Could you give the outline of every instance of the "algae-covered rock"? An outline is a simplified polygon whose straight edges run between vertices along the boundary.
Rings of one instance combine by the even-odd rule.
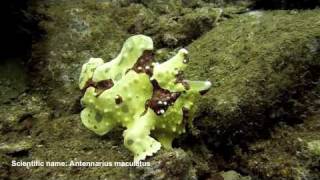
[[[154,158],[150,161],[151,165],[151,166],[144,169],[144,172],[141,177],[144,179],[165,180],[168,179],[197,179],[195,174],[196,170],[192,164],[192,160],[191,158],[187,153],[180,149],[175,149],[175,150],[164,152]]]
[[[313,82],[317,82],[319,77],[320,57],[319,53],[320,45],[320,10],[296,12],[281,11],[248,13],[220,24],[217,28],[209,32],[191,44],[188,48],[190,52],[190,64],[187,76],[203,80],[208,78],[213,84],[213,88],[201,102],[202,111],[206,116],[198,121],[199,128],[205,130],[202,132],[217,134],[228,131],[229,135],[244,134],[249,135],[250,131],[239,131],[240,126],[253,127],[263,126],[264,120],[282,118],[299,110],[293,108],[298,104],[295,100],[313,86]]]
[[[41,99],[41,95],[37,94],[28,94],[24,93],[17,98],[17,101],[13,101],[10,103],[0,105],[1,122],[0,125],[0,132],[5,133],[18,131],[23,137],[23,131],[27,131],[27,135],[29,133],[28,132],[31,128],[34,121],[33,116],[33,115],[37,114],[41,112],[45,112],[47,113],[48,108],[46,107],[46,103]],[[11,135],[7,134],[6,134],[6,136],[2,136],[0,137],[0,141],[5,139],[6,138],[12,140],[13,140],[12,133]]]
[[[317,156],[320,156],[320,141],[318,140],[315,140],[308,142],[308,148],[310,152]]]
[[[240,176],[242,175],[236,172],[237,171],[229,170],[231,171],[222,172],[220,173],[223,178],[223,180],[250,180],[252,179],[248,176]]]
[[[26,151],[32,148],[32,143],[29,138],[29,140],[22,140],[18,142],[10,143],[1,143],[0,146],[0,152],[7,153],[15,153],[23,151]]]
[[[318,170],[320,157],[316,155],[317,147],[316,143],[320,136],[319,125],[319,114],[305,118],[305,123],[291,126],[282,123],[276,127],[271,136],[267,139],[261,139],[249,145],[248,150],[244,151],[237,151],[237,155],[236,159],[240,160],[241,168],[246,172],[250,172],[250,175],[258,179],[274,179],[285,180],[290,179],[294,180],[299,179],[319,179],[320,177]]]
[[[171,12],[168,14],[161,15],[153,19],[153,22],[142,31],[140,32],[152,36],[155,41],[157,47],[173,47],[184,46],[191,42],[200,36],[214,27],[219,19],[222,13],[222,9],[210,6],[206,7],[200,7],[192,9],[190,8],[185,8],[177,13]]]
[[[45,31],[45,35],[40,41],[33,45],[32,60],[30,63],[33,69],[34,77],[34,86],[39,87],[46,90],[48,94],[48,103],[54,109],[58,115],[65,113],[73,112],[74,113],[78,111],[79,103],[79,99],[81,95],[77,84],[82,64],[90,57],[100,57],[108,59],[114,56],[121,45],[119,42],[125,38],[127,34],[117,23],[113,18],[110,12],[111,9],[115,8],[113,4],[103,1],[98,2],[92,1],[78,1],[76,4],[75,1],[46,1],[44,2],[38,2],[34,4],[35,11],[45,17],[40,21],[39,26]]]

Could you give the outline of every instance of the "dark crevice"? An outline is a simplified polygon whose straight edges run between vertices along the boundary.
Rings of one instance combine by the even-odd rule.
[[[33,12],[31,8],[29,7],[33,1],[31,0],[21,1],[23,0],[3,0],[1,7],[1,20],[2,24],[1,29],[1,57],[11,57],[19,55],[27,58],[23,58],[26,59],[30,58],[31,54],[32,43],[41,37],[43,31],[38,27],[38,23],[41,17],[41,16]]]
[[[28,0],[24,1],[20,0],[4,0],[1,5],[0,10],[1,15],[0,19],[2,23],[1,30],[1,41],[0,46],[1,50],[0,57],[0,88],[3,90],[0,94],[0,103],[4,103],[13,100],[23,93],[27,91],[31,83],[29,82],[32,78],[30,75],[29,63],[31,58],[32,50],[32,44],[38,40],[44,32],[38,27],[40,16],[33,12],[30,7],[33,2],[32,0]]]
[[[29,150],[21,150],[23,151],[19,151],[6,154],[12,157],[17,157],[15,158],[19,157],[21,158],[22,157],[28,157],[29,155]]]
[[[294,9],[313,9],[319,7],[320,7],[320,1],[318,0],[255,0],[253,6],[254,9],[270,9],[268,10],[275,9],[283,9],[287,10]]]

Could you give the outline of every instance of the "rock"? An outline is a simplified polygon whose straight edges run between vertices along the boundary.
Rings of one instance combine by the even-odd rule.
[[[82,64],[87,61],[90,57],[102,57],[106,59],[110,59],[115,56],[121,46],[121,42],[126,38],[127,34],[123,28],[117,24],[117,21],[113,19],[111,10],[117,7],[113,4],[103,1],[96,2],[88,1],[81,1],[77,3],[66,1],[59,2],[47,1],[45,2],[38,2],[33,5],[35,11],[45,17],[40,21],[39,25],[46,33],[44,37],[38,42],[33,45],[32,61],[30,63],[33,69],[33,86],[40,87],[47,92],[48,96],[47,101],[55,112],[56,116],[60,116],[67,113],[77,113],[80,109],[79,101],[81,93],[77,85]]]
[[[186,77],[204,80],[209,80],[214,84],[210,92],[199,101],[200,107],[199,120],[195,123],[209,142],[214,143],[219,141],[213,137],[219,134],[228,134],[232,136],[243,135],[250,136],[259,129],[265,128],[265,122],[277,121],[281,119],[298,119],[303,107],[299,106],[299,97],[301,97],[314,87],[320,76],[319,72],[320,62],[320,20],[320,10],[298,12],[284,11],[263,12],[246,14],[222,23],[216,28],[207,33],[188,46],[190,53],[190,63],[188,67]]]
[[[23,151],[27,151],[31,149],[32,147],[32,142],[29,140],[21,140],[21,141],[13,143],[1,143],[0,146],[0,152],[6,153],[9,154],[15,153]]]
[[[237,171],[230,170],[229,171],[223,172],[220,173],[224,180],[250,180],[252,179],[248,176],[240,176],[242,175],[236,172]]]
[[[34,93],[36,94],[28,94],[28,96],[25,92],[24,94],[20,95],[17,99],[18,102],[14,102],[6,104],[0,105],[0,113],[2,117],[0,125],[0,132],[5,133],[16,131],[20,131],[20,133],[25,130],[29,131],[34,121],[33,116],[36,114],[43,112],[47,113],[48,109],[45,102],[42,101],[41,95]],[[9,136],[11,140],[13,138]]]
[[[151,166],[144,169],[144,172],[142,176],[142,179],[153,179],[157,180],[172,179],[189,179],[191,180],[196,179],[195,170],[192,165],[192,161],[190,157],[189,157],[187,153],[180,149],[175,149],[171,151],[162,152],[157,156],[151,160]]]
[[[320,177],[318,170],[320,157],[316,149],[318,145],[317,144],[320,137],[319,114],[306,117],[303,124],[298,124],[293,126],[289,126],[283,123],[277,126],[272,133],[271,137],[267,139],[262,139],[250,144],[246,151],[237,151],[235,159],[237,159],[243,171],[248,172],[254,177],[258,179],[278,179],[282,180],[291,179],[319,179]]]
[[[309,151],[313,154],[317,156],[320,156],[320,140],[315,140],[311,141],[307,143]]]

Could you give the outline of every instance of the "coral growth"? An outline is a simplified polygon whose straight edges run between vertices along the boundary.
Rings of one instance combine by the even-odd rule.
[[[142,160],[156,152],[163,146],[170,149],[174,138],[185,131],[185,125],[192,120],[196,106],[194,106],[194,102],[201,93],[205,92],[211,87],[211,83],[207,81],[191,81],[183,79],[183,71],[187,63],[186,54],[188,53],[186,49],[182,49],[173,57],[169,60],[161,64],[152,62],[153,58],[153,42],[151,38],[143,35],[137,35],[129,38],[125,43],[119,55],[110,62],[104,63],[102,59],[98,58],[91,58],[88,62],[83,65],[80,77],[79,87],[86,91],[80,103],[85,107],[81,113],[81,118],[84,125],[91,130],[100,135],[104,135],[116,126],[120,126],[128,128],[124,132],[124,144],[129,150],[133,152],[135,161]],[[150,136],[151,130],[153,135],[157,140]]]

